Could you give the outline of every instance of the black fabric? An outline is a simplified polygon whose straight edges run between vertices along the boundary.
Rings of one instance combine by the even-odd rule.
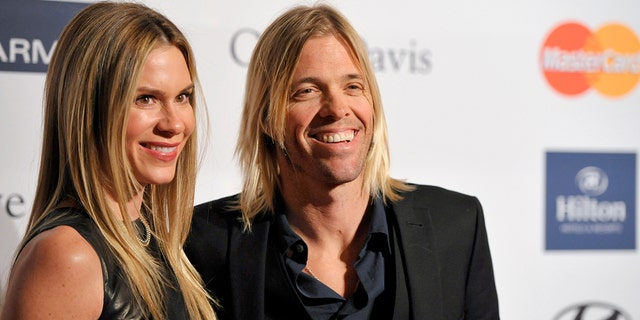
[[[387,282],[385,296],[376,300],[375,310],[380,312],[379,319],[404,319],[427,320],[499,320],[498,302],[482,207],[476,198],[437,187],[416,185],[416,190],[402,194],[404,199],[388,206],[385,210],[390,231],[393,255],[385,269]],[[219,299],[224,309],[218,314],[221,319],[306,319],[304,309],[286,275],[268,253],[272,249],[269,238],[274,218],[267,213],[256,216],[250,233],[243,231],[240,211],[230,208],[238,198],[238,194],[196,206],[191,232],[186,244],[185,252],[203,278],[209,290]],[[274,291],[266,291],[264,286],[273,281],[279,282]],[[269,313],[280,306],[284,311]]]
[[[95,250],[101,262],[104,285],[104,298],[102,312],[99,319],[144,319],[142,310],[135,302],[130,284],[125,277],[118,261],[108,246],[99,229],[84,211],[72,208],[62,208],[51,212],[41,221],[35,227],[29,236],[29,240],[42,232],[62,225],[74,228]],[[166,289],[167,308],[169,319],[188,319],[187,312],[182,295],[177,288],[175,277],[171,274],[170,280],[174,282],[172,286]],[[161,257],[157,251],[157,245],[152,237],[149,249],[154,250],[156,257]],[[142,230],[145,228],[138,225],[138,229]],[[137,220],[136,223],[142,224]]]
[[[273,319],[310,320],[312,319],[305,309],[303,304],[295,290],[295,287],[287,273],[283,259],[280,258],[280,253],[277,245],[268,246],[269,251],[266,255],[267,262],[266,267],[266,272],[269,276],[266,277],[265,290],[265,319]],[[270,242],[275,244],[279,235],[272,231],[269,237]]]

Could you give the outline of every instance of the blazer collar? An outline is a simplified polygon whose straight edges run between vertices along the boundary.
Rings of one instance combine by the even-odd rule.
[[[229,261],[229,267],[230,283],[235,284],[230,286],[231,290],[230,301],[235,304],[232,309],[234,313],[232,317],[236,319],[264,319],[264,305],[265,279],[264,268],[256,268],[256,266],[264,266],[266,262],[267,243],[269,228],[269,222],[261,221],[252,225],[252,231],[248,233],[243,231],[242,228],[233,228],[229,239],[231,253]],[[246,249],[251,247],[251,251]]]

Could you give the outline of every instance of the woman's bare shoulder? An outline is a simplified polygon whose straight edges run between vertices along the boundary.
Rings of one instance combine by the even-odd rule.
[[[2,315],[2,319],[38,319],[43,317],[54,318],[60,318],[55,315],[64,315],[64,318],[74,318],[95,319],[100,315],[103,303],[104,292],[102,270],[100,260],[95,250],[76,230],[68,226],[59,226],[38,234],[28,242],[17,258],[9,279],[5,304]]]

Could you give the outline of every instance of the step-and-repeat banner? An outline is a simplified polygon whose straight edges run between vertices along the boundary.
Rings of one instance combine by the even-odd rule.
[[[480,0],[476,1],[395,1],[333,0],[360,32],[367,46],[380,83],[389,124],[393,176],[414,182],[432,184],[478,196],[484,207],[494,262],[502,318],[520,320],[640,320],[640,261],[637,237],[637,155],[640,145],[640,2],[631,0],[599,1]],[[16,245],[24,232],[34,193],[40,150],[43,84],[46,70],[60,30],[87,1],[3,0],[0,4],[0,283],[4,286]],[[299,1],[148,0],[143,2],[161,11],[182,28],[192,42],[207,101],[210,120],[209,138],[197,185],[196,203],[239,192],[240,174],[233,154],[240,115],[247,63],[258,36],[277,15]]]

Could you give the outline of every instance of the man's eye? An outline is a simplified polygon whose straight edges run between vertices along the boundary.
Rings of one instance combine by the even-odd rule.
[[[308,94],[312,92],[312,89],[308,88],[304,89],[302,89],[295,92],[294,95],[294,96],[298,96]]]
[[[302,100],[312,97],[316,90],[313,88],[305,88],[303,89],[302,89],[295,91],[293,95],[293,99],[299,100],[303,99]]]
[[[359,84],[352,84],[347,87],[347,88],[351,90],[362,90],[363,88],[363,86]]]

